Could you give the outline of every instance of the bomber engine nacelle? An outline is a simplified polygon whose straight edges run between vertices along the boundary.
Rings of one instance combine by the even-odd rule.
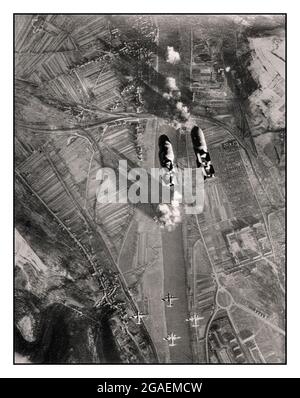
[[[201,128],[194,126],[191,131],[191,137],[196,158],[197,167],[201,167],[204,175],[204,179],[214,177],[215,172],[212,164],[211,163],[211,159],[208,150],[204,134]]]
[[[191,137],[195,153],[197,151],[198,151],[202,150],[206,152],[208,152],[207,146],[204,134],[202,130],[202,129],[197,126],[194,126],[191,131]]]
[[[174,165],[174,158],[175,158],[173,150],[172,145],[169,139],[166,135],[161,135],[159,138],[159,156],[160,162],[162,167],[166,167],[170,172],[173,169]]]
[[[167,169],[167,173],[165,175],[169,180],[167,184],[170,186],[174,186],[174,158],[175,158],[173,150],[172,145],[169,139],[166,135],[161,135],[159,138],[159,158],[161,166],[162,167]]]

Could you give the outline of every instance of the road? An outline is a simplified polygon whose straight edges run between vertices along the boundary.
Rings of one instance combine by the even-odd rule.
[[[166,321],[168,333],[174,332],[176,335],[182,338],[176,342],[178,344],[174,347],[170,347],[170,357],[172,363],[192,363],[193,359],[191,345],[191,337],[188,323],[184,320],[189,316],[187,297],[186,270],[184,255],[183,240],[181,225],[180,223],[173,231],[162,230],[163,261],[164,267],[164,290],[166,295],[169,292],[180,299],[175,301],[172,308],[166,308]],[[159,135],[166,133],[172,143],[176,158],[177,138],[176,130],[168,126],[164,126],[158,130],[157,143]],[[158,156],[158,148],[156,149],[155,167],[160,167]]]

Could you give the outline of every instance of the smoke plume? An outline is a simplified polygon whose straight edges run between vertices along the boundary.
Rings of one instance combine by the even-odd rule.
[[[175,229],[177,225],[181,222],[181,216],[179,199],[181,196],[179,192],[175,191],[173,200],[172,200],[170,204],[159,204],[157,209],[158,213],[158,215],[156,218],[157,222],[160,224],[161,228],[168,229],[166,230],[171,231]]]
[[[177,102],[176,107],[177,109],[180,113],[183,118],[187,120],[189,119],[190,115],[188,108],[181,102]]]
[[[173,46],[168,46],[167,49],[167,57],[166,61],[171,64],[177,64],[180,60],[180,54],[176,51],[175,51]]]
[[[167,77],[166,80],[167,87],[168,87],[171,92],[173,91],[177,91],[178,89],[175,78],[171,77]]]

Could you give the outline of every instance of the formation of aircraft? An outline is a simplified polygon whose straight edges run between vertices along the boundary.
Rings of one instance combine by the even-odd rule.
[[[178,336],[173,332],[169,333],[166,338],[165,336],[163,339],[169,343],[169,346],[176,346],[175,341],[181,338],[182,337]],[[197,315],[198,314],[193,314],[185,321],[190,322],[192,323],[192,327],[197,327],[199,326],[198,321],[199,321],[205,318],[202,317]]]
[[[166,296],[165,294],[165,297],[161,299],[163,301],[167,303],[167,307],[172,307],[173,305],[173,301],[179,300],[179,298],[174,296],[169,292],[168,292]]]
[[[200,326],[198,322],[205,318],[200,316],[195,313],[194,313],[188,318],[184,320],[187,322],[191,322],[191,326],[196,328]],[[173,331],[163,338],[163,339],[168,342],[170,347],[175,346],[175,341],[181,338],[181,337],[176,335]],[[167,303],[167,307],[171,307],[174,305],[172,304],[174,300],[179,300],[179,298],[174,296],[169,292],[161,299],[161,300]],[[142,319],[149,315],[137,311],[137,314],[130,317],[135,319],[136,320],[136,324],[141,324]]]
[[[193,327],[197,327],[199,326],[198,321],[202,320],[203,319],[205,318],[203,317],[202,317],[196,314],[191,315],[188,319],[186,319],[187,322],[191,322],[191,326]]]
[[[173,305],[173,301],[178,300],[180,298],[173,296],[169,291],[168,294],[163,298],[161,300],[167,303],[167,307],[172,307]],[[130,317],[136,319],[136,323],[139,324],[141,324],[141,320],[149,315],[145,314],[144,314],[139,311],[137,311],[137,314]]]
[[[168,342],[169,344],[169,346],[176,346],[175,341],[181,338],[181,337],[176,335],[175,333],[171,332],[171,333],[166,336],[168,337],[164,337],[164,340]]]

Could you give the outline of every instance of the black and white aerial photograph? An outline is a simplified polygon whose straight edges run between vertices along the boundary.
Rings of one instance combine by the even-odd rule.
[[[224,364],[286,364],[286,14],[90,14],[14,14],[14,353],[14,364]]]

